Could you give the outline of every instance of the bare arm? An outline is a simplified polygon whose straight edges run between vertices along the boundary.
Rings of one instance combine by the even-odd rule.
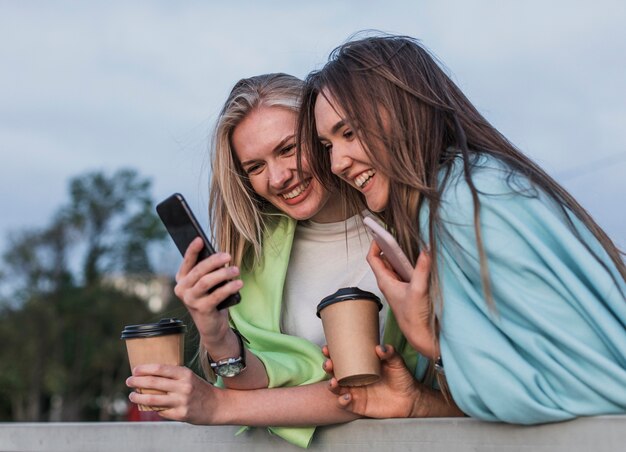
[[[226,424],[231,424],[257,426],[302,426],[336,424],[350,421],[362,417],[342,409],[337,402],[336,396],[328,390],[328,382],[320,382],[311,385],[257,390],[253,391],[232,391],[227,395],[229,402],[235,400],[235,408],[227,412]],[[254,409],[250,410],[250,404],[254,405]]]
[[[166,394],[143,394],[132,392],[129,397],[132,402],[155,407],[166,408],[158,413],[168,419],[183,421],[195,424],[210,425],[288,426],[301,426],[322,425],[346,422],[361,416],[345,410],[338,404],[336,395],[328,390],[328,381],[304,386],[267,389],[247,390],[220,389],[213,386],[185,367],[150,364],[134,368],[134,376],[127,378],[127,385],[132,388],[155,389],[162,391]]]

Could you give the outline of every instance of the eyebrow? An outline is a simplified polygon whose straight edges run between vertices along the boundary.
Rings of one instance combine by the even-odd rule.
[[[335,135],[337,131],[341,129],[346,123],[346,119],[342,119],[335,124],[334,124],[330,131],[330,136]],[[318,135],[318,139],[325,139],[325,137],[321,135]]]
[[[277,152],[279,150],[284,147],[285,144],[289,141],[293,140],[295,134],[294,134],[286,136],[283,140],[282,140],[274,147],[273,152]]]

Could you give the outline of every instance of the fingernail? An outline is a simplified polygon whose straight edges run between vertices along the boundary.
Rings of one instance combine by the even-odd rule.
[[[383,352],[383,353],[387,353],[387,347],[383,344],[382,346],[381,344],[381,348]]]

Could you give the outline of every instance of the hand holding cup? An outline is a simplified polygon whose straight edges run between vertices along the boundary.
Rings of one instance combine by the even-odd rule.
[[[389,345],[381,346],[375,346],[375,352],[381,362],[381,379],[373,384],[356,387],[350,387],[340,386],[336,378],[332,377],[329,383],[329,390],[338,396],[338,405],[342,408],[359,415],[374,418],[404,418],[413,416],[416,403],[420,400],[421,386],[414,378],[406,367],[400,355],[396,353],[393,347]],[[334,366],[332,359],[327,359],[323,366],[325,371],[332,374]],[[328,347],[323,347],[323,353],[328,357]]]
[[[364,291],[356,287],[341,288],[335,293],[324,298],[317,306],[317,315],[321,318],[330,355],[333,359],[335,376],[341,386],[359,386],[374,383],[380,379],[380,362],[374,351],[374,347],[379,344],[379,312],[382,307],[380,300],[374,293]]]
[[[128,354],[131,371],[141,364],[163,364],[177,366],[183,365],[184,355],[184,336],[186,328],[182,321],[172,318],[161,320],[157,323],[130,325],[126,326],[122,332],[121,338],[125,340]],[[159,408],[143,405],[138,405],[139,411],[158,411]],[[145,393],[156,394],[162,394],[162,391],[146,389]],[[142,388],[137,388],[138,393],[142,392]]]

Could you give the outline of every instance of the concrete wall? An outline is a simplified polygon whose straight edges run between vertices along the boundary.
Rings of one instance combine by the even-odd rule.
[[[450,419],[359,420],[348,424],[319,428],[309,451],[381,451],[385,452],[402,451],[454,452],[459,451],[588,451],[596,452],[613,451],[626,451],[626,416],[603,416],[591,418],[584,418],[562,423],[528,427],[486,423],[467,418]],[[0,451],[96,451],[133,452],[166,450],[188,452],[203,451],[269,451],[273,452],[301,450],[277,437],[269,435],[265,429],[256,429],[235,437],[238,427],[196,426],[173,422],[134,422],[126,423],[0,423]]]

